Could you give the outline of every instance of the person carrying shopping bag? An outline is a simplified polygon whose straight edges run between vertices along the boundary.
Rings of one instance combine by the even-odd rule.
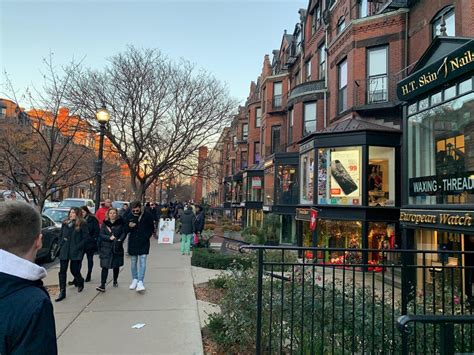
[[[120,217],[117,208],[110,208],[107,212],[105,220],[101,227],[100,234],[101,241],[99,250],[100,264],[102,269],[101,274],[101,284],[95,289],[98,291],[105,292],[105,287],[107,280],[109,269],[113,269],[113,286],[118,288],[118,281],[119,269],[124,263],[124,254],[123,243],[127,234],[127,228],[124,220]]]
[[[190,250],[191,238],[193,237],[193,233],[195,229],[195,224],[196,218],[194,214],[191,206],[189,204],[186,208],[180,219],[181,227],[180,226],[181,242],[181,252],[183,256],[185,254],[190,255]]]

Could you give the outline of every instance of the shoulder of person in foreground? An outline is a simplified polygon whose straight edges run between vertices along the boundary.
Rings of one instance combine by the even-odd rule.
[[[31,281],[25,280],[6,274],[2,274],[0,278],[2,282],[0,289],[0,313],[6,315],[8,311],[12,313],[12,317],[7,317],[5,324],[8,325],[5,329],[10,329],[11,334],[0,334],[0,352],[16,354],[57,354],[56,336],[55,323],[52,305],[48,294],[42,287],[42,281]]]

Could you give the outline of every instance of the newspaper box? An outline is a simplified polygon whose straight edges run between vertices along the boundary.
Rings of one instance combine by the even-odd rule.
[[[173,244],[175,229],[175,219],[171,219],[165,218],[167,219],[160,219],[159,223],[158,234],[158,243],[161,244]]]

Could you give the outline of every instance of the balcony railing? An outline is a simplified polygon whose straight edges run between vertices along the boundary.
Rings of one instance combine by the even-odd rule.
[[[316,81],[311,81],[300,84],[294,87],[291,91],[288,98],[288,102],[300,96],[307,95],[315,93],[324,91],[325,89],[325,81],[323,80],[314,80]]]
[[[367,103],[369,104],[371,103],[384,102],[388,101],[388,75],[380,75],[378,76],[371,77],[368,79],[367,96]]]
[[[273,109],[281,108],[282,104],[282,96],[280,95],[273,97],[273,101],[272,105]]]
[[[362,79],[356,79],[353,84],[353,106],[357,109],[367,109],[378,108],[381,106],[392,106],[398,102],[398,99],[396,95],[396,85],[403,77],[402,73],[397,73],[395,74],[385,74]]]

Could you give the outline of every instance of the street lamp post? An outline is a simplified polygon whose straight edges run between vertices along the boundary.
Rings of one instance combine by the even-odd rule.
[[[108,185],[107,188],[107,198],[110,199],[110,193],[111,185]]]
[[[93,180],[90,180],[89,183],[89,197],[91,200],[92,196],[92,190]]]
[[[96,113],[96,117],[100,125],[100,135],[98,155],[97,165],[96,172],[96,194],[95,201],[96,211],[100,207],[101,195],[102,166],[103,162],[103,146],[105,131],[105,126],[109,121],[110,115],[105,106],[101,107]]]
[[[163,182],[164,178],[160,176],[160,196],[159,194],[160,206],[162,203],[162,194]]]

